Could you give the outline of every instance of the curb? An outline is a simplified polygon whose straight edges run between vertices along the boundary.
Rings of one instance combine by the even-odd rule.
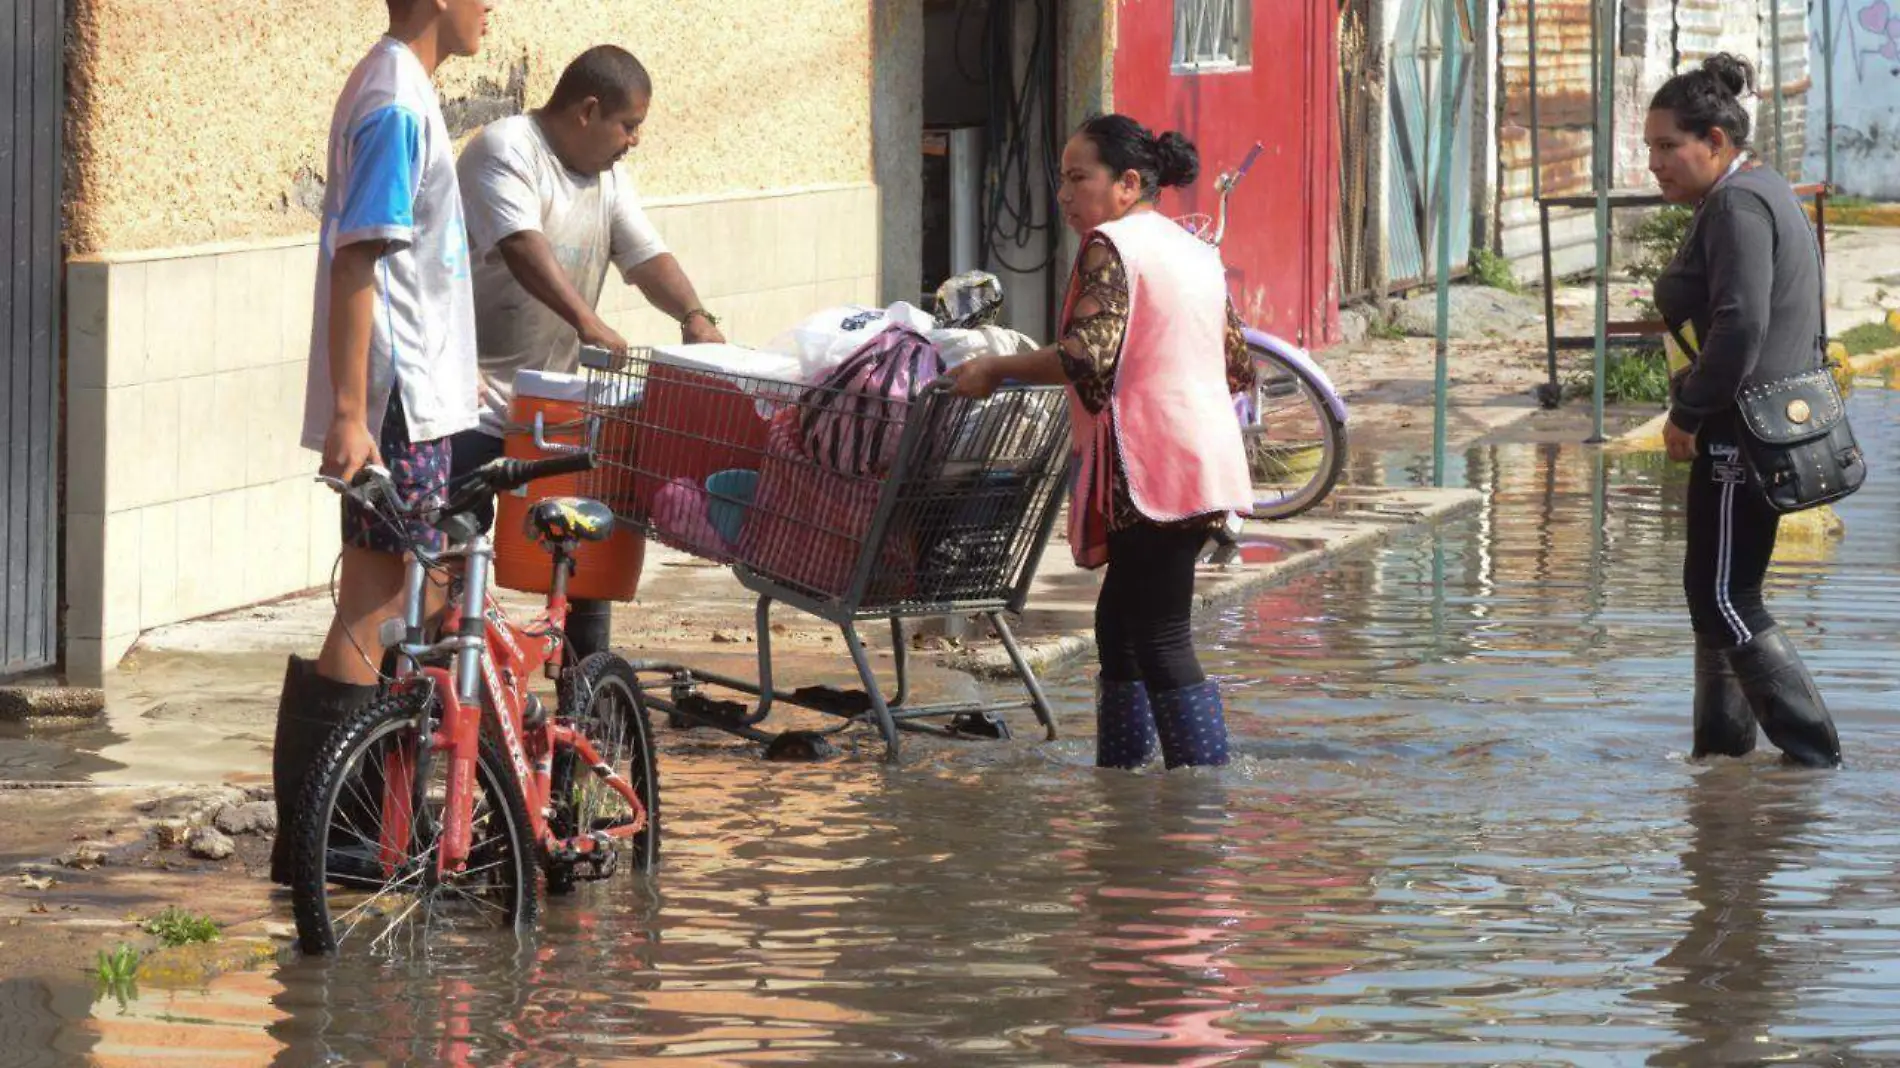
[[[1900,361],[1900,346],[1861,354],[1847,359],[1847,365],[1854,375],[1872,374],[1885,370]]]
[[[1448,499],[1422,507],[1408,515],[1393,515],[1395,522],[1371,525],[1346,533],[1324,547],[1296,552],[1270,564],[1233,571],[1201,568],[1195,600],[1196,616],[1267,588],[1288,583],[1351,554],[1381,548],[1415,532],[1476,511],[1484,498],[1478,490],[1446,489]],[[1038,675],[1060,670],[1096,651],[1092,633],[1074,631],[1019,642],[1025,659]],[[1007,653],[999,643],[989,643],[983,648],[939,659],[939,665],[988,679],[1013,678],[1015,673]],[[1249,523],[1250,530],[1271,529],[1268,523]]]
[[[1620,449],[1658,449],[1662,448],[1661,433],[1668,414],[1665,410],[1639,426],[1617,435],[1609,444]],[[1900,363],[1900,346],[1846,358],[1844,362],[1851,375],[1855,376],[1876,374]]]
[[[0,686],[0,722],[31,723],[73,721],[89,721],[104,714],[106,699],[104,689],[23,685],[19,686]]]

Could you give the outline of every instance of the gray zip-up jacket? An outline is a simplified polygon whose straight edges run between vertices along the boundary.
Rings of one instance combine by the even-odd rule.
[[[1702,203],[1677,255],[1655,282],[1655,302],[1663,318],[1674,326],[1692,322],[1699,353],[1673,384],[1670,422],[1694,433],[1706,419],[1733,410],[1738,392],[1748,383],[1772,381],[1818,368],[1824,359],[1821,320],[1822,289],[1818,245],[1800,202],[1787,180],[1768,167],[1750,166],[1725,179]]]

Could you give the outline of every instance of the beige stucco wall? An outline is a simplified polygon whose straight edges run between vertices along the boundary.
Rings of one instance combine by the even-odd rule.
[[[73,97],[69,107],[69,242],[76,252],[118,252],[300,234],[315,229],[314,202],[334,98],[349,70],[386,24],[380,0],[71,0]],[[871,179],[871,9],[876,0],[498,0],[483,55],[445,64],[437,80],[450,115],[544,100],[565,63],[590,44],[617,43],[639,54],[656,78],[656,99],[645,146],[632,167],[646,195],[656,197],[698,196],[867,182]]]
[[[313,293],[322,162],[331,108],[349,69],[382,30],[381,0],[70,0],[73,90],[68,110],[68,390],[65,660],[68,676],[90,683],[112,668],[145,630],[316,587],[329,581],[339,539],[335,497],[311,483],[315,457],[298,447]],[[447,65],[437,79],[451,127],[468,127],[543,101],[568,59],[589,45],[612,40],[640,54],[656,78],[656,104],[633,168],[653,220],[735,342],[759,345],[819,308],[878,296],[880,209],[872,161],[871,0],[499,0],[484,56]],[[677,341],[677,327],[618,281],[602,296],[601,313],[636,345]]]

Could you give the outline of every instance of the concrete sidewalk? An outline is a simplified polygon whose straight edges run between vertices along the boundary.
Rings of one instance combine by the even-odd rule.
[[[1377,489],[1342,487],[1311,513],[1288,521],[1247,525],[1245,563],[1202,567],[1197,584],[1197,610],[1229,602],[1256,590],[1320,568],[1340,555],[1383,545],[1407,531],[1477,507],[1481,495],[1466,489]],[[657,544],[650,546],[639,604],[616,610],[615,647],[637,657],[688,661],[709,655],[727,659],[756,642],[755,596],[739,584],[727,569]],[[124,668],[142,674],[171,654],[244,657],[312,652],[320,643],[332,612],[327,590],[149,632],[136,645]],[[1058,530],[1042,561],[1024,616],[1012,626],[1037,671],[1053,671],[1092,651],[1093,606],[1102,575],[1075,567]],[[988,676],[1010,671],[1001,643],[989,637],[956,637],[963,628],[925,622],[907,629],[921,632],[916,644],[941,666]],[[775,651],[789,656],[820,652],[849,661],[830,624],[782,606],[775,611],[771,633]],[[540,602],[532,596],[509,594],[503,600],[509,610],[531,613]],[[887,628],[865,625],[866,640],[880,645],[888,641]]]

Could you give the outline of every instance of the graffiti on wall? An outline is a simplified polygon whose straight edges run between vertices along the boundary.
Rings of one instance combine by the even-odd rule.
[[[1870,74],[1900,77],[1900,10],[1887,0],[1872,0],[1858,6],[1844,22],[1847,32],[1846,52],[1853,59],[1857,79],[1864,82]],[[1843,6],[1853,9],[1856,5],[1851,2]]]
[[[1880,199],[1900,199],[1900,0],[1813,0],[1809,12],[1811,49],[1818,84],[1831,85],[1831,90],[1809,94],[1810,130],[1827,130],[1827,137],[1809,137],[1806,172],[1817,177],[1827,174],[1841,192]],[[1824,35],[1823,11],[1831,16],[1832,42]],[[1831,79],[1821,72],[1822,63],[1830,63]]]

